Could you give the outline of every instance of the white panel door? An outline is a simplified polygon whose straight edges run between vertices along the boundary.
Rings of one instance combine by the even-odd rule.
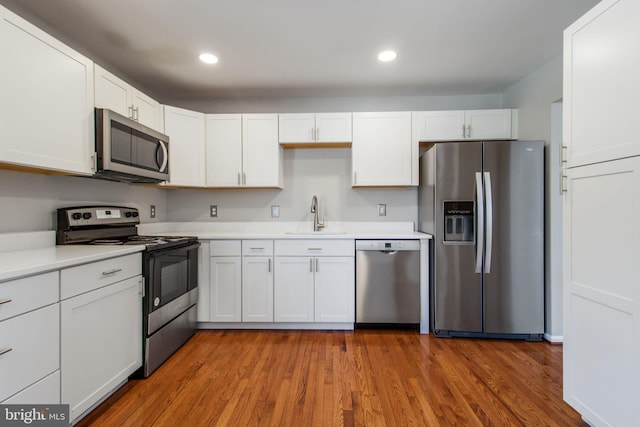
[[[242,116],[238,114],[209,114],[205,116],[206,128],[206,186],[211,187],[241,187],[242,181]]]
[[[243,114],[242,118],[243,160],[243,185],[249,187],[269,187],[282,188],[282,149],[278,142],[278,114]]]
[[[640,295],[638,280],[640,276],[640,251],[638,244],[640,237],[640,156],[626,159],[568,169],[568,191],[564,200],[564,284],[563,301],[564,349],[564,399],[576,409],[593,425],[637,425],[637,408],[640,397],[640,369],[638,365],[640,358],[640,323],[638,319]]]
[[[471,110],[465,111],[465,121],[467,128],[467,134],[466,139],[477,140],[491,140],[512,139],[512,115],[513,111],[509,109],[494,109],[492,110]]]
[[[273,261],[272,257],[242,257],[242,318],[243,322],[273,322]]]
[[[274,291],[274,320],[277,322],[312,322],[314,318],[314,263],[315,259],[311,257],[275,257],[275,264]]]
[[[411,112],[383,112],[381,113],[354,113],[353,118],[352,169],[354,187],[367,186],[404,186],[417,185],[418,155],[418,141],[412,141],[411,134]]]
[[[309,114],[279,114],[279,142],[283,143],[292,142],[315,142],[315,114],[311,113]]]
[[[315,132],[316,142],[352,142],[352,117],[351,113],[316,113]]]
[[[6,9],[0,6],[0,51],[3,55],[0,70],[0,162],[85,175],[91,174],[93,165],[94,137],[93,62]]]
[[[463,110],[458,111],[429,111],[415,112],[412,114],[413,128],[413,138],[417,141],[438,141],[461,140],[465,139],[466,132],[465,125],[465,115]]]
[[[170,106],[164,106],[164,120],[165,126],[164,133],[169,136],[169,165],[170,179],[167,185],[178,186],[203,187],[206,183],[205,160],[205,114]]]
[[[242,321],[242,258],[238,256],[236,257],[210,257],[210,297],[209,301],[210,311],[210,322],[238,322]]]
[[[71,419],[73,420],[114,390],[142,365],[142,277],[138,276],[60,302],[61,348],[61,403],[70,405]]]
[[[640,85],[637,80],[640,73],[640,56],[638,52],[640,4],[637,0],[604,0],[566,30],[564,36],[564,79],[563,90],[564,112],[564,142],[568,147],[568,166],[576,166],[640,154],[640,138],[638,134],[638,112],[637,101],[640,97]]]
[[[341,322],[350,323],[355,321],[355,270],[354,257],[316,257],[315,274],[315,322]]]
[[[126,117],[133,118],[133,111],[130,96],[131,86],[123,80],[96,64],[95,63],[94,68],[95,102],[95,107],[109,109]]]
[[[134,119],[138,122],[157,131],[161,131],[163,128],[163,113],[162,106],[159,102],[133,87],[131,89],[131,101],[133,108]]]

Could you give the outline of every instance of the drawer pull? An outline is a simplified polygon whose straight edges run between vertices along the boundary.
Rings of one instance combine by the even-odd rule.
[[[254,250],[263,250],[266,248],[262,247],[252,247],[249,249]]]
[[[0,305],[10,303],[8,302],[12,302],[12,299],[0,299]]]
[[[323,249],[321,248],[309,248],[306,250],[313,251],[320,251]]]
[[[115,269],[107,271],[102,272],[103,277],[104,276],[108,276],[122,271],[122,268],[118,268],[120,269]]]
[[[13,350],[12,348],[6,348],[4,349],[0,349],[0,355],[2,355],[9,352]]]

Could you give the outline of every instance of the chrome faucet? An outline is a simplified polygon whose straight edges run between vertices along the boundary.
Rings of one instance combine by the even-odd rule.
[[[324,228],[325,224],[324,225],[324,220],[320,220],[319,217],[319,206],[317,197],[315,195],[312,197],[311,212],[312,213],[314,213],[314,232],[320,231],[321,228]]]

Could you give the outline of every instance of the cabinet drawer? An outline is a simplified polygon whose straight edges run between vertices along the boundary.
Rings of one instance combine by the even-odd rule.
[[[131,255],[114,258],[61,270],[60,287],[60,299],[62,300],[111,284],[115,283],[128,278],[142,274],[142,265],[141,254],[133,254]]]
[[[60,333],[59,324],[59,305],[57,303],[40,309],[0,322],[0,353],[4,352],[0,357],[0,402],[31,385],[51,373],[59,369],[60,365],[59,352]]]
[[[309,240],[275,240],[275,256],[355,256],[355,241],[352,239],[339,239],[333,240],[317,239]]]
[[[48,273],[0,283],[0,321],[59,301],[59,276],[57,271]]]
[[[212,240],[210,243],[210,256],[240,256],[242,252],[241,244],[241,240]]]
[[[273,240],[242,240],[242,255],[273,255]]]
[[[58,370],[32,385],[3,402],[1,404],[20,404],[25,405],[56,404],[60,404],[60,371]]]

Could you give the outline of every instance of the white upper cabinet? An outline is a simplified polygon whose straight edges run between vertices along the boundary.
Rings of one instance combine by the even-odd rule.
[[[100,108],[107,108],[138,122],[157,131],[162,132],[162,108],[160,103],[135,88],[103,68],[96,64],[95,67],[95,107]]]
[[[509,109],[491,109],[489,110],[429,111],[416,112],[412,113],[413,129],[413,139],[418,141],[483,140],[517,139],[517,111]]]
[[[21,166],[86,175],[92,174],[94,143],[93,82],[93,62],[6,9],[0,6],[0,51],[2,55],[0,70],[0,162]]]
[[[372,186],[411,186],[418,185],[418,141],[412,139],[411,112],[378,112],[374,113],[353,113],[352,171],[353,187]]]
[[[237,188],[250,187],[282,188],[282,164],[283,152],[278,143],[278,114],[208,114],[205,119],[206,123],[206,158],[207,176],[206,183],[207,187],[233,187]]]
[[[311,147],[325,143],[329,144],[348,143],[352,142],[352,117],[351,113],[313,113],[309,114],[279,114],[279,142],[286,146],[300,146]]]
[[[278,143],[278,114],[243,114],[242,119],[243,145],[242,157],[243,161],[243,181],[245,187],[261,187],[282,188],[283,180],[282,164],[283,160],[283,152]]]
[[[163,106],[164,112],[164,133],[169,136],[169,163],[170,180],[166,185],[175,186],[202,187],[206,185],[205,160],[205,115],[202,113],[169,106]]]
[[[563,143],[568,146],[568,165],[571,167],[626,157],[640,154],[640,138],[637,125],[638,115],[637,101],[640,97],[640,86],[637,79],[640,74],[640,57],[637,53],[640,28],[637,21],[640,14],[640,3],[636,0],[603,1],[564,31],[563,133]]]
[[[242,187],[242,114],[209,114],[205,116],[206,136],[206,185],[210,187]]]

